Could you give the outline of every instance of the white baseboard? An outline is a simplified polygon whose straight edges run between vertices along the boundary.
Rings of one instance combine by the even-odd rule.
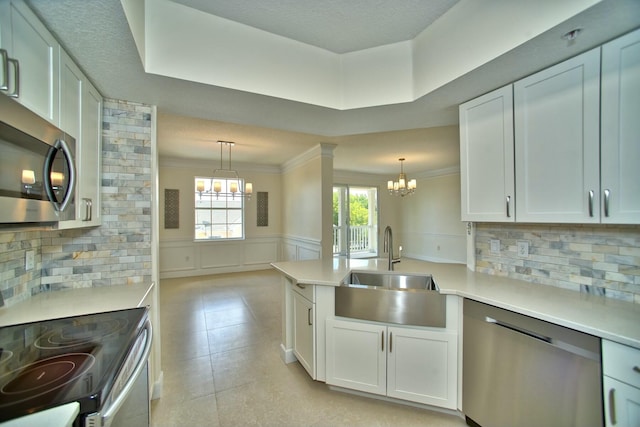
[[[287,364],[292,363],[297,361],[297,359],[293,352],[293,349],[286,349],[282,343],[280,346],[280,356],[284,363]]]
[[[160,371],[160,373],[157,380],[153,383],[151,396],[151,400],[153,400],[158,399],[162,397],[163,385],[163,371]]]

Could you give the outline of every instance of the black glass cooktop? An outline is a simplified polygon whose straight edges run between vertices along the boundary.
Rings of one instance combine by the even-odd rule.
[[[147,308],[136,308],[9,326],[0,328],[0,422],[63,404],[76,401],[80,403],[80,414],[95,413],[100,407],[103,400],[108,394],[125,357],[147,318]]]

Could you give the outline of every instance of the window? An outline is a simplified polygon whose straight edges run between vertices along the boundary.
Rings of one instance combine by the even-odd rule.
[[[244,198],[240,196],[233,196],[229,194],[232,184],[240,188],[244,188],[243,180],[213,177],[195,177],[194,183],[195,199],[195,240],[211,240],[244,239]],[[212,190],[213,182],[220,183],[219,196]]]
[[[335,185],[333,189],[333,250],[334,256],[344,256],[348,258],[365,258],[377,256],[378,250],[377,240],[378,214],[377,187],[368,187],[341,185]]]

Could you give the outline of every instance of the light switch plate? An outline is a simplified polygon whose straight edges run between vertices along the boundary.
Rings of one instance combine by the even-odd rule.
[[[523,257],[528,257],[529,255],[529,242],[527,241],[518,241],[517,244],[517,250],[518,256]]]
[[[490,239],[490,249],[491,253],[495,254],[499,254],[500,252],[500,240],[496,239],[492,239],[491,241]]]

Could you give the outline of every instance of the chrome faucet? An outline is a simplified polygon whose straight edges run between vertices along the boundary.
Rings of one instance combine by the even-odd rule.
[[[392,230],[390,226],[386,226],[384,233],[384,252],[388,254],[388,270],[392,272],[394,268],[394,264],[401,262],[401,257],[393,258],[393,235]]]

